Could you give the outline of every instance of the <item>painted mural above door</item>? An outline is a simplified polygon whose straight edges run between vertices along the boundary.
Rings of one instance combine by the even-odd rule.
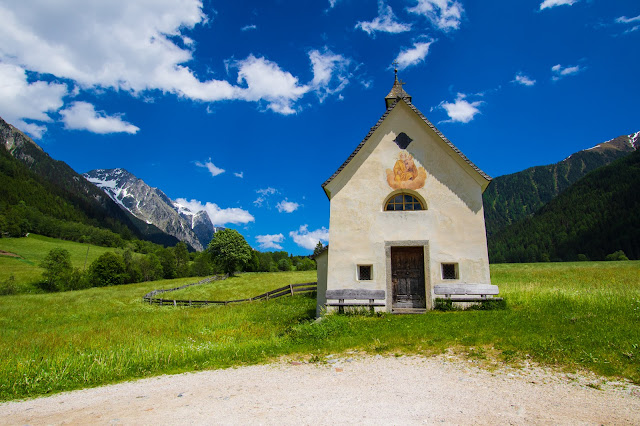
[[[410,189],[415,190],[424,187],[427,175],[426,170],[422,167],[417,167],[413,157],[407,151],[403,150],[399,154],[398,158],[393,168],[394,169],[386,169],[387,181],[391,189]]]

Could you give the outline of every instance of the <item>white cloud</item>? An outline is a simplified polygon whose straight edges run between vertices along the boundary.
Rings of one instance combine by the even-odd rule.
[[[332,52],[325,47],[323,52],[316,50],[309,51],[309,58],[312,64],[313,78],[311,85],[318,95],[321,102],[329,95],[341,92],[349,82],[350,75],[348,69],[351,61],[343,56]]]
[[[424,61],[428,53],[430,45],[434,42],[432,41],[428,42],[418,42],[414,43],[412,48],[405,49],[399,53],[395,60],[398,64],[398,68],[401,70],[408,68],[408,67],[416,65]]]
[[[522,85],[528,86],[532,86],[535,85],[536,81],[532,79],[520,72],[518,72],[515,76],[514,80],[512,82],[518,83]]]
[[[283,242],[284,238],[284,235],[280,233],[281,234],[267,235],[260,235],[256,236],[256,240],[259,244],[261,249],[269,249],[269,248],[281,250],[283,247],[279,243]]]
[[[623,24],[639,22],[640,24],[640,15],[632,18],[628,18],[625,16],[623,16],[616,18],[615,22],[618,23],[623,23]]]
[[[571,6],[579,0],[544,0],[540,5],[539,10],[544,10],[542,9],[550,8],[563,5],[567,5]]]
[[[390,6],[384,4],[384,0],[378,0],[378,11],[379,15],[370,22],[362,21],[358,22],[355,27],[361,29],[370,35],[375,35],[376,31],[392,33],[398,33],[410,31],[411,25],[396,21],[396,17]]]
[[[0,62],[0,115],[4,120],[26,132],[36,139],[41,138],[47,127],[41,125],[25,122],[24,119],[45,122],[52,121],[48,113],[57,111],[63,104],[63,98],[67,93],[67,85],[42,81],[28,82],[27,75],[24,69],[15,65]]]
[[[417,0],[417,4],[414,7],[407,9],[409,12],[425,16],[435,27],[443,31],[457,30],[460,26],[464,9],[459,2],[452,0]]]
[[[640,15],[632,18],[628,18],[625,16],[623,16],[616,18],[615,22],[619,24],[631,24],[640,23]],[[625,34],[637,31],[640,29],[640,25],[635,25],[631,27],[624,31],[624,35]]]
[[[247,211],[240,208],[230,208],[222,209],[217,204],[209,202],[202,204],[200,201],[193,199],[189,201],[183,198],[177,198],[176,202],[186,207],[193,212],[206,211],[214,226],[222,226],[229,223],[236,224],[244,224],[255,221],[255,218]]]
[[[246,87],[235,90],[239,98],[249,101],[259,101],[263,100],[267,102],[267,108],[285,115],[292,114],[296,112],[293,108],[294,103],[310,90],[310,86],[298,84],[298,79],[288,72],[282,71],[277,64],[263,58],[258,58],[250,55],[246,59],[230,64],[238,69],[237,84],[246,84]]]
[[[261,207],[262,207],[263,203],[265,203],[269,197],[270,196],[275,194],[279,192],[276,189],[271,187],[266,187],[268,188],[260,189],[256,190],[256,191],[259,195],[257,199],[253,202],[256,206]]]
[[[471,121],[476,114],[480,113],[478,108],[483,102],[481,101],[469,102],[465,99],[466,95],[459,92],[455,101],[451,103],[442,101],[439,106],[445,110],[450,118],[444,122],[456,122],[467,123]]]
[[[136,134],[140,129],[136,126],[122,120],[121,115],[108,116],[104,111],[96,111],[92,104],[85,102],[73,102],[70,106],[65,109],[60,111],[65,128],[76,130],[86,130],[98,134],[123,133]]]
[[[281,212],[291,213],[298,209],[299,205],[298,203],[288,201],[287,199],[284,200],[280,201],[276,206],[279,212],[283,213]]]
[[[289,234],[297,245],[304,248],[309,250],[313,250],[317,246],[318,241],[322,241],[327,242],[329,237],[329,230],[324,227],[313,231],[308,231],[308,225],[304,224],[296,231],[291,231]]]
[[[329,9],[330,9],[334,8],[339,1],[340,0],[329,0]]]
[[[280,114],[291,114],[295,112],[295,102],[311,89],[307,86],[299,84],[297,78],[266,58],[250,55],[231,64],[237,71],[237,81],[235,85],[227,81],[214,79],[201,81],[187,64],[194,59],[195,45],[187,34],[197,26],[208,22],[200,0],[164,1],[143,0],[139,1],[113,0],[106,2],[95,2],[83,0],[66,0],[64,9],[55,2],[40,1],[36,7],[30,2],[11,2],[0,5],[0,61],[21,66],[27,70],[71,80],[84,90],[114,89],[127,91],[139,96],[143,92],[156,90],[197,101],[214,102],[224,100],[241,100],[266,104],[266,108]]]
[[[241,28],[241,32],[242,31],[256,30],[257,28],[258,27],[254,24],[250,24],[252,25],[247,25]]]
[[[214,177],[225,172],[225,170],[217,167],[211,162],[211,158],[209,158],[207,162],[203,163],[199,161],[195,161],[195,165],[199,167],[205,168],[211,173],[212,177]]]
[[[234,176],[238,177],[239,178],[243,178],[243,172],[234,172]]]
[[[559,80],[564,77],[574,75],[584,70],[584,68],[578,65],[574,66],[570,66],[564,67],[558,64],[551,68],[553,74],[552,79],[555,81]]]

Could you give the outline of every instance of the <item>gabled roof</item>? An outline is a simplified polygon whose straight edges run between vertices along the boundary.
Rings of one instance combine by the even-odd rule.
[[[321,185],[328,197],[326,186],[339,175],[342,171],[358,153],[395,107],[402,101],[419,116],[449,147],[464,161],[474,170],[487,181],[489,182],[493,179],[478,167],[470,160],[450,141],[412,104],[411,97],[407,95],[402,86],[398,81],[396,76],[393,88],[384,101],[389,102],[390,98],[395,92],[396,84],[405,96],[396,98],[392,103],[388,104],[388,108],[375,125],[370,130],[363,140],[355,149],[343,164]]]

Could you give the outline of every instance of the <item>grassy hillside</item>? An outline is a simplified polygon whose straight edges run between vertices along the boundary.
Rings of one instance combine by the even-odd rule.
[[[141,302],[141,296],[152,289],[173,287],[193,281],[188,279],[91,289],[65,293],[8,296],[0,298],[0,401],[162,374],[264,362],[286,355],[316,363],[327,353],[349,350],[388,354],[403,353],[434,354],[450,348],[464,356],[478,360],[488,357],[512,363],[529,360],[571,369],[585,368],[604,375],[625,377],[640,383],[640,261],[625,262],[492,265],[492,279],[507,301],[507,309],[494,311],[430,312],[424,315],[330,316],[320,323],[314,322],[315,300],[306,296],[285,297],[265,302],[201,308],[181,308],[150,306]],[[236,282],[239,298],[245,282],[241,276]]]
[[[528,262],[558,260],[577,260],[580,253],[593,260],[602,260],[609,254],[622,249],[628,257],[634,259],[640,259],[640,151],[635,151],[627,156],[588,174],[531,217],[508,227],[489,240],[489,254],[492,262]]]
[[[87,267],[96,259],[105,252],[115,249],[61,240],[32,234],[25,238],[0,238],[0,250],[18,255],[18,257],[0,255],[0,283],[8,280],[10,276],[14,276],[16,284],[25,289],[35,290],[32,285],[40,281],[43,269],[38,266],[52,248],[62,248],[70,251],[73,267],[83,269],[86,263]]]

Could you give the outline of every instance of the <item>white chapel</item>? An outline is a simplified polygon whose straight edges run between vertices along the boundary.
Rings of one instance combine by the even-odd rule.
[[[391,312],[420,312],[432,309],[439,287],[454,288],[454,294],[469,294],[469,289],[491,287],[482,194],[492,180],[446,138],[414,105],[398,79],[397,71],[393,87],[385,99],[386,111],[348,158],[322,186],[330,202],[329,248],[316,257],[318,265],[318,313],[327,305],[327,296],[342,290],[340,299],[357,298],[358,291],[376,295],[376,309]],[[466,290],[456,293],[456,288]]]

